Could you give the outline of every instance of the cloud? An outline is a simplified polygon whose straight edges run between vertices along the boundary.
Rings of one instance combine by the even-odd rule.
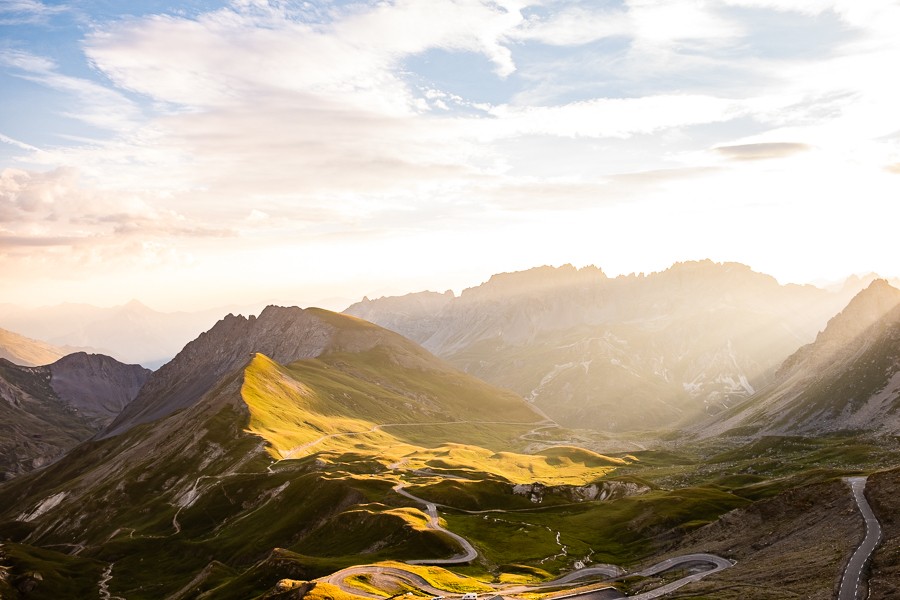
[[[120,93],[90,80],[61,74],[55,62],[50,59],[21,50],[0,50],[0,66],[9,68],[19,77],[62,92],[74,99],[76,106],[74,110],[66,111],[65,115],[98,127],[119,131],[134,129],[137,125],[141,112],[136,104]]]
[[[707,44],[739,37],[743,31],[734,22],[717,15],[709,3],[688,3],[675,0],[666,1],[630,0],[615,9],[581,4],[567,5],[555,10],[551,7],[547,16],[532,16],[509,36],[518,40],[532,40],[553,45],[578,45],[613,37],[630,37],[634,44],[661,47],[690,40],[702,41]]]
[[[59,5],[49,6],[37,0],[5,0],[0,6],[0,25],[27,25],[42,24],[47,22],[51,16],[65,12],[69,10],[68,6],[64,5]]]
[[[69,247],[77,245],[85,241],[83,238],[58,236],[18,236],[4,235],[0,232],[0,248],[58,247],[63,246]]]
[[[340,10],[336,9],[329,23],[306,23],[280,5],[256,3],[244,10],[239,6],[205,14],[196,19],[160,16],[109,25],[87,36],[85,51],[95,66],[121,86],[173,104],[191,107],[235,106],[250,96],[265,99],[268,95],[288,93],[329,98],[332,103],[388,114],[404,114],[414,110],[416,105],[399,67],[406,58],[433,49],[482,54],[494,63],[496,72],[503,77],[515,71],[510,52],[501,42],[503,35],[522,20],[517,10],[502,3],[473,0],[437,0],[427,3],[403,0],[366,7],[356,5]]]
[[[736,118],[748,112],[740,102],[711,96],[683,94],[679,95],[664,95],[633,98],[606,98],[547,107],[524,107],[505,105],[495,107],[489,112],[497,119],[493,121],[469,122],[472,127],[482,127],[487,131],[502,136],[535,135],[550,135],[570,137],[614,137],[621,138],[689,125],[720,122]]]
[[[116,239],[131,237],[153,238],[192,237],[227,237],[235,235],[231,229],[189,220],[184,216],[168,208],[155,208],[148,200],[136,195],[92,189],[81,184],[78,172],[70,168],[61,168],[48,172],[37,172],[14,169],[0,170],[0,223],[7,234],[6,245],[11,245],[18,241],[24,246],[58,245],[68,240],[89,240],[93,243],[115,243]],[[55,240],[54,244],[45,244],[40,240]]]
[[[812,148],[809,145],[801,143],[775,142],[777,143],[759,143],[722,146],[716,147],[715,151],[729,159],[741,161],[750,160],[759,160],[784,158],[808,151]]]
[[[39,153],[40,149],[36,147],[16,139],[10,137],[0,133],[0,142],[5,143],[26,151],[34,153]]]

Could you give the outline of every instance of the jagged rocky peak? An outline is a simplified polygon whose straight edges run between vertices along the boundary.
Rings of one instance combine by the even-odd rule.
[[[396,312],[412,315],[438,313],[456,297],[451,289],[443,293],[431,291],[426,291],[411,293],[400,296],[382,297],[372,300],[366,297],[346,309],[345,313],[363,318],[370,314],[378,314]]]
[[[664,284],[671,292],[683,287],[689,288],[694,293],[704,290],[715,289],[727,293],[746,292],[757,294],[764,290],[776,290],[780,287],[776,279],[772,276],[754,271],[750,266],[735,262],[715,262],[709,259],[674,263],[670,268],[648,276],[660,284]]]
[[[488,282],[476,287],[464,289],[460,297],[466,300],[489,299],[501,299],[512,296],[522,296],[554,290],[558,291],[577,286],[599,285],[608,280],[604,272],[598,267],[591,265],[579,269],[570,264],[566,264],[559,267],[543,266],[517,272],[496,274],[491,277]]]
[[[843,344],[856,338],[900,304],[900,290],[891,286],[885,279],[876,279],[865,289],[857,294],[843,310],[830,320],[824,330],[817,335],[816,343],[832,345]]]

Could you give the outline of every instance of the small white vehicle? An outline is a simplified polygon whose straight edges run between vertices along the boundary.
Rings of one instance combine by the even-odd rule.
[[[470,592],[471,593],[466,593],[462,596],[462,600],[478,600],[478,595],[479,594]]]

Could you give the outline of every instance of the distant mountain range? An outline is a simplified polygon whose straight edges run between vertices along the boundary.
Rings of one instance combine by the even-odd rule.
[[[493,276],[489,281],[460,294],[426,292],[359,302],[344,311],[402,333],[467,372],[518,392],[562,425],[612,431],[676,427],[690,423],[734,405],[770,382],[782,361],[804,344],[811,342],[826,322],[875,277],[851,278],[841,289],[828,291],[809,285],[779,285],[776,280],[738,263],[681,262],[662,272],[609,278],[599,268],[545,267]]]
[[[140,364],[153,370],[171,359],[184,345],[209,328],[228,311],[251,313],[258,311],[259,307],[237,307],[217,308],[194,312],[161,312],[149,308],[138,301],[134,300],[124,305],[105,308],[84,304],[65,304],[36,308],[25,308],[8,304],[0,305],[0,325],[20,334],[44,341],[52,345],[70,346],[78,349],[90,348],[94,352],[102,352],[128,364]]]
[[[11,331],[0,329],[0,359],[4,359],[21,366],[37,366],[49,364],[68,354],[79,351],[83,349],[67,346],[58,346],[41,341],[32,339]]]
[[[851,431],[898,435],[900,431],[900,291],[883,280],[876,280],[850,302],[846,308],[829,321],[813,342],[801,348],[783,363],[770,384],[749,400],[723,412],[710,422],[699,425],[696,430],[701,437],[725,434],[743,436],[819,434],[842,431]]]
[[[0,480],[43,466],[107,426],[135,396],[151,372],[137,365],[125,365],[109,357],[80,352],[68,355],[46,366],[30,367],[20,366],[0,358],[0,448]]]

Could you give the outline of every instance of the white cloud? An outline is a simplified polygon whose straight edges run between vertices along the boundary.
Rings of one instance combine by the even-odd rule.
[[[716,44],[742,36],[743,32],[737,24],[715,14],[713,2],[685,2],[678,0],[629,0],[619,9],[577,4],[564,6],[547,17],[532,17],[511,35],[514,39],[534,40],[553,45],[576,45],[619,36],[631,38],[634,44],[658,51],[675,43],[692,40],[696,43]]]
[[[478,0],[441,0],[427,3],[403,0],[337,15],[330,24],[311,24],[296,20],[283,10],[258,2],[252,11],[222,10],[191,19],[161,16],[111,25],[88,36],[87,53],[97,67],[122,86],[174,104],[199,108],[234,106],[252,97],[264,99],[269,95],[296,94],[303,96],[327,97],[330,103],[393,115],[413,113],[414,100],[398,69],[405,58],[433,49],[481,53],[494,63],[497,73],[504,76],[516,70],[509,50],[500,43],[504,34],[522,20],[517,10]]]

